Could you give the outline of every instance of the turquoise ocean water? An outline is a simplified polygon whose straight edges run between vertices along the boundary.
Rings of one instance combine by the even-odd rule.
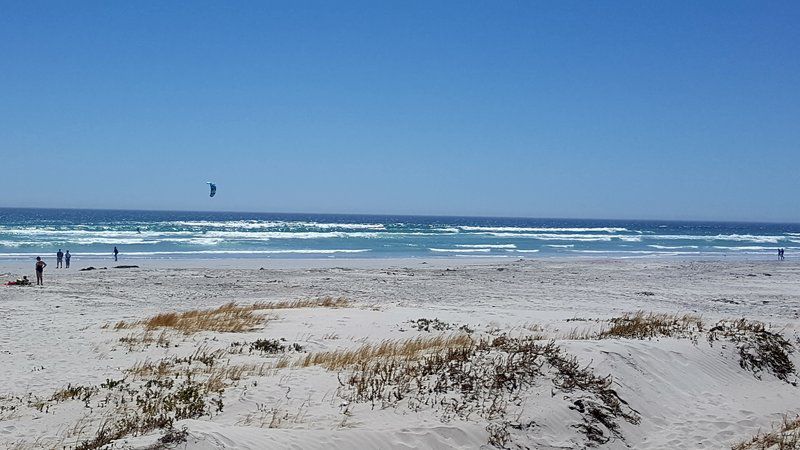
[[[60,248],[78,256],[107,256],[116,245],[125,258],[294,258],[497,257],[508,258],[589,256],[635,258],[659,257],[714,258],[775,258],[777,248],[785,248],[787,259],[800,253],[800,224],[553,219],[402,216],[234,213],[33,209],[0,209],[0,259],[20,259],[53,254]]]

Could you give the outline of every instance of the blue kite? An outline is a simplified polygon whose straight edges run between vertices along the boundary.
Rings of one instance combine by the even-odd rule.
[[[216,184],[212,182],[207,182],[207,183],[210,187],[210,197],[214,197],[216,193]]]

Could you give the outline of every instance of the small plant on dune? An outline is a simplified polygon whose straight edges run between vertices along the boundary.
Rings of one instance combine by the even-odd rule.
[[[106,379],[106,382],[100,384],[100,387],[104,389],[113,389],[123,384],[125,380],[124,377],[123,379],[117,380],[110,379]]]
[[[741,442],[732,446],[732,450],[796,450],[800,449],[800,417],[790,418],[785,415],[780,425],[775,428],[770,432],[757,434],[749,440]]]
[[[437,318],[431,319],[422,318],[415,320],[409,320],[408,323],[410,323],[412,328],[421,331],[430,332],[431,330],[436,331],[446,331],[452,329],[453,326],[449,323],[441,321]]]
[[[243,354],[246,348],[251,355],[255,351],[262,355],[273,355],[288,352],[303,352],[303,346],[297,343],[293,343],[289,345],[284,345],[285,339],[281,338],[282,339],[258,339],[252,342],[232,342],[228,350],[228,353],[233,354]]]
[[[74,386],[68,384],[68,386],[55,392],[50,400],[56,402],[56,403],[75,399],[79,399],[86,402],[95,394],[98,392],[98,388],[94,387],[80,385]]]
[[[119,343],[126,345],[129,352],[141,349],[145,349],[153,345],[163,348],[169,348],[171,344],[167,331],[163,330],[156,336],[154,332],[150,330],[144,330],[137,334],[135,333],[119,338]]]
[[[756,377],[760,379],[763,372],[771,373],[781,380],[796,385],[797,381],[797,373],[790,356],[794,349],[791,343],[780,334],[769,330],[763,323],[744,319],[730,321],[721,321],[709,330],[708,339],[711,344],[722,338],[732,341],[736,345],[740,359],[740,366],[744,369],[753,372]]]
[[[411,326],[411,328],[420,331],[430,332],[437,331],[448,331],[457,328],[457,330],[468,334],[474,333],[474,330],[467,325],[463,325],[457,326],[454,324],[442,321],[437,318],[431,319],[421,318],[416,320],[409,320],[408,322]],[[400,331],[406,331],[401,329]]]
[[[173,428],[169,428],[166,432],[158,441],[158,448],[167,448],[166,446],[184,443],[188,441],[188,432],[186,427],[184,427],[180,430]]]
[[[583,327],[580,328],[576,327],[570,330],[570,331],[563,335],[557,336],[559,339],[572,340],[586,340],[597,339],[598,335],[597,331],[591,328]]]
[[[259,339],[250,344],[250,348],[251,352],[255,350],[261,353],[280,353],[285,351],[286,347],[280,343],[280,341],[276,339],[271,340],[267,339]]]

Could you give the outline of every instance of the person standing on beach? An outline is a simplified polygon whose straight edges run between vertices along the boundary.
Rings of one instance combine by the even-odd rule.
[[[65,262],[65,268],[69,268],[70,267],[70,263],[71,255],[69,251],[70,250],[67,250],[64,256]]]
[[[35,267],[36,273],[37,285],[43,285],[43,271],[46,266],[45,262],[40,259],[42,258],[37,256],[36,261]]]
[[[114,261],[117,261],[118,259],[118,252],[119,254],[117,247],[115,246],[113,251],[114,257]]]
[[[59,249],[56,255],[57,257],[57,268],[63,268],[63,261],[64,253]]]

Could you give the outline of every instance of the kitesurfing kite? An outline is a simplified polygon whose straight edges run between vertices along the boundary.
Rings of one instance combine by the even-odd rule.
[[[216,184],[212,182],[207,182],[207,183],[210,187],[210,197],[214,197],[216,193]]]

